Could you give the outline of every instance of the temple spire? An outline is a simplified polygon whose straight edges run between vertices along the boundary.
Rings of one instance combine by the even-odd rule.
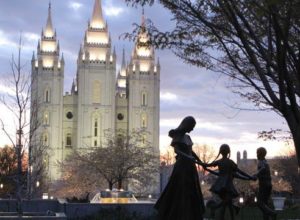
[[[35,52],[33,51],[32,57],[32,61],[36,60],[35,59]]]
[[[54,33],[55,33],[53,29],[51,14],[51,3],[49,3],[48,12],[48,16],[46,26],[44,33],[45,37],[50,38],[54,37]]]
[[[145,27],[145,19],[144,8],[142,8],[142,15],[141,26]]]
[[[142,10],[142,14],[141,25],[138,34],[136,43],[135,48],[135,49],[133,52],[133,57],[136,57],[136,55],[140,57],[153,57],[154,55],[154,51],[152,46],[151,45],[150,37],[147,31],[145,20],[144,9]]]
[[[101,0],[95,0],[93,12],[92,18],[90,24],[92,28],[94,28],[101,29],[105,27],[105,22],[103,21],[102,10],[101,4]]]
[[[123,47],[122,58],[122,63],[121,68],[125,68],[126,67],[125,56],[125,50]]]

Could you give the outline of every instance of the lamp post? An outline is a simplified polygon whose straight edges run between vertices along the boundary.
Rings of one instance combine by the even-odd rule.
[[[2,182],[0,185],[1,192],[4,186]]]

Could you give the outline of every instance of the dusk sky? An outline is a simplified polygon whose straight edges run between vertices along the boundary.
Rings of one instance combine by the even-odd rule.
[[[252,104],[233,94],[230,88],[231,80],[222,75],[210,72],[205,69],[196,68],[184,63],[168,50],[156,51],[156,57],[159,57],[161,66],[160,99],[160,149],[164,151],[171,141],[167,134],[170,129],[177,127],[183,117],[190,115],[196,117],[197,125],[191,135],[194,143],[205,144],[218,148],[223,143],[228,143],[232,149],[232,154],[234,159],[237,150],[247,150],[249,157],[255,157],[256,147],[265,146],[269,152],[269,156],[278,155],[285,143],[276,141],[266,142],[257,139],[258,131],[280,128],[287,130],[286,122],[276,114],[272,112],[246,111],[239,111],[229,106],[253,108]],[[31,68],[30,63],[33,51],[36,51],[38,41],[42,29],[46,23],[49,0],[0,0],[0,76],[2,81],[10,71],[9,61],[12,53],[16,53],[19,35],[21,30],[24,40],[22,62],[26,64],[25,70],[29,72]],[[65,91],[69,91],[73,80],[76,74],[76,60],[80,45],[83,40],[84,32],[87,27],[87,22],[91,17],[94,0],[51,0],[52,6],[52,20],[57,32],[57,36],[60,43],[60,50],[64,53],[65,63]],[[104,16],[108,23],[108,27],[112,37],[112,44],[116,49],[119,69],[121,62],[122,49],[125,49],[127,62],[129,60],[134,43],[119,38],[122,34],[133,30],[133,23],[141,23],[142,8],[133,8],[127,5],[121,0],[102,0],[102,5]],[[158,6],[145,9],[145,16],[150,19],[160,28],[166,30],[172,27],[171,16],[166,10]],[[4,119],[6,125],[13,129],[15,125],[2,105],[0,108],[0,118]],[[2,131],[0,131],[0,146],[10,143]],[[0,82],[0,94],[7,91],[6,85]]]

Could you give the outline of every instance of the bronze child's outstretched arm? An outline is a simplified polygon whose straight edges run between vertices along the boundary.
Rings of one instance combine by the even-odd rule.
[[[254,178],[248,174],[238,168],[237,169],[236,174],[237,176],[236,177],[240,179],[247,180],[254,180]]]

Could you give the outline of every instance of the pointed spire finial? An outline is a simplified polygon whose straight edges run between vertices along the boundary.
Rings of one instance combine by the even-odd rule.
[[[103,20],[102,13],[101,0],[95,0],[93,11],[92,19],[91,20],[90,24],[92,28],[96,28],[100,29],[104,28],[104,22]]]
[[[114,45],[113,52],[113,56],[116,56],[116,50]]]
[[[48,12],[48,16],[45,30],[44,35],[45,33],[45,37],[49,37],[50,38],[54,37],[54,33],[55,33],[53,29],[51,15],[51,2],[49,2]]]
[[[144,6],[142,9],[142,20],[141,25],[144,26],[145,26],[145,19]]]
[[[34,62],[35,58],[35,52],[33,51],[32,59]]]
[[[61,62],[64,63],[64,53],[62,53]]]
[[[73,79],[71,90],[71,94],[74,94],[76,90],[76,88],[75,79]]]
[[[125,60],[125,50],[123,46],[122,57],[122,66],[120,67],[125,68],[126,63]]]

